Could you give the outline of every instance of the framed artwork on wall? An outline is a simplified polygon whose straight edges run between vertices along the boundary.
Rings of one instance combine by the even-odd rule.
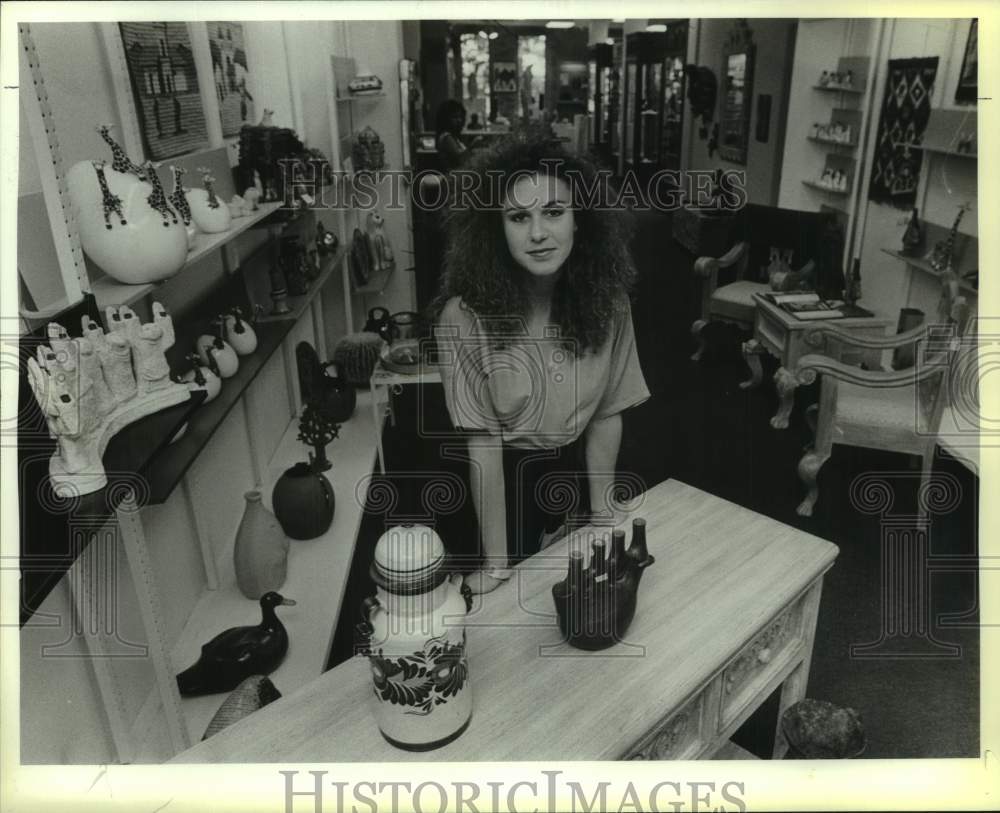
[[[255,123],[254,100],[248,89],[249,71],[242,22],[206,22],[213,73],[213,82],[219,106],[223,137],[237,135],[244,124]]]
[[[956,89],[955,98],[956,103],[973,103],[977,102],[978,90],[978,19],[973,19],[971,24],[964,54],[962,66]]]
[[[129,72],[129,76],[146,154],[149,159],[159,160],[193,151],[208,145],[208,133],[188,26],[183,22],[124,22],[119,24]]]

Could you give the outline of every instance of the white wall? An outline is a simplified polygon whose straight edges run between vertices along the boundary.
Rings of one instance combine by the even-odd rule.
[[[785,120],[787,100],[784,87],[790,62],[790,39],[795,20],[759,19],[748,20],[756,50],[755,57],[746,165],[736,164],[722,159],[717,152],[710,158],[707,148],[708,140],[702,140],[697,136],[698,126],[689,115],[686,125],[687,137],[691,145],[688,169],[713,169],[717,167],[746,171],[748,195],[750,202],[777,205],[777,180],[781,170],[781,131]],[[719,84],[715,121],[719,122],[720,112],[724,103],[723,49],[725,40],[735,21],[730,19],[703,19],[698,21],[697,64],[709,67],[717,76]],[[770,131],[767,143],[758,142],[755,137],[757,117],[757,102],[759,94],[770,94],[772,98]]]

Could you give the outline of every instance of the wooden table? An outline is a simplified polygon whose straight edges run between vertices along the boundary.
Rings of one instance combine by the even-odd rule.
[[[800,319],[782,309],[759,294],[753,294],[756,307],[754,338],[743,344],[743,355],[751,371],[751,378],[739,385],[744,389],[759,386],[764,374],[759,356],[766,352],[779,360],[781,365],[773,377],[779,397],[779,407],[770,422],[773,429],[787,429],[798,383],[792,372],[800,356],[812,353],[820,353],[850,364],[866,363],[871,369],[881,369],[881,352],[847,347],[832,337],[824,335],[815,329],[821,322]],[[839,318],[833,322],[839,328],[857,335],[882,336],[894,322],[889,318],[874,316]]]
[[[647,518],[649,550],[657,559],[642,579],[637,612],[624,642],[602,652],[584,652],[565,645],[557,629],[550,589],[566,572],[568,538],[521,564],[508,584],[480,598],[466,619],[474,709],[469,728],[453,742],[433,752],[414,753],[393,748],[380,735],[369,703],[374,700],[369,665],[358,656],[174,758],[182,762],[280,762],[678,759],[709,758],[725,747],[731,734],[780,685],[782,711],[805,695],[823,575],[838,554],[837,546],[676,481],[665,481],[636,500],[635,515]],[[778,733],[773,754],[782,756],[787,746]]]

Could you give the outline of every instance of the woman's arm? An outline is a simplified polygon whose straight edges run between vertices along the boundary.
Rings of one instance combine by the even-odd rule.
[[[470,457],[470,478],[473,502],[479,522],[483,551],[486,558],[486,568],[476,573],[468,580],[473,593],[489,592],[497,587],[504,579],[491,575],[488,571],[492,570],[501,575],[507,566],[507,536],[505,486],[502,451],[499,439],[487,434],[469,435],[468,446]]]
[[[585,455],[588,477],[591,512],[594,521],[603,524],[616,524],[620,513],[616,514],[611,499],[618,454],[621,440],[622,424],[621,414],[617,413],[603,418],[594,418],[585,431]]]

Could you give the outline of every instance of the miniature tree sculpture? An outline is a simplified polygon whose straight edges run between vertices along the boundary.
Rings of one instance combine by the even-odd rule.
[[[315,454],[309,453],[310,465],[318,472],[325,471],[331,468],[332,464],[326,456],[325,449],[326,445],[339,436],[340,424],[331,420],[318,405],[309,401],[305,406],[299,424],[299,430],[298,439],[314,448]]]

